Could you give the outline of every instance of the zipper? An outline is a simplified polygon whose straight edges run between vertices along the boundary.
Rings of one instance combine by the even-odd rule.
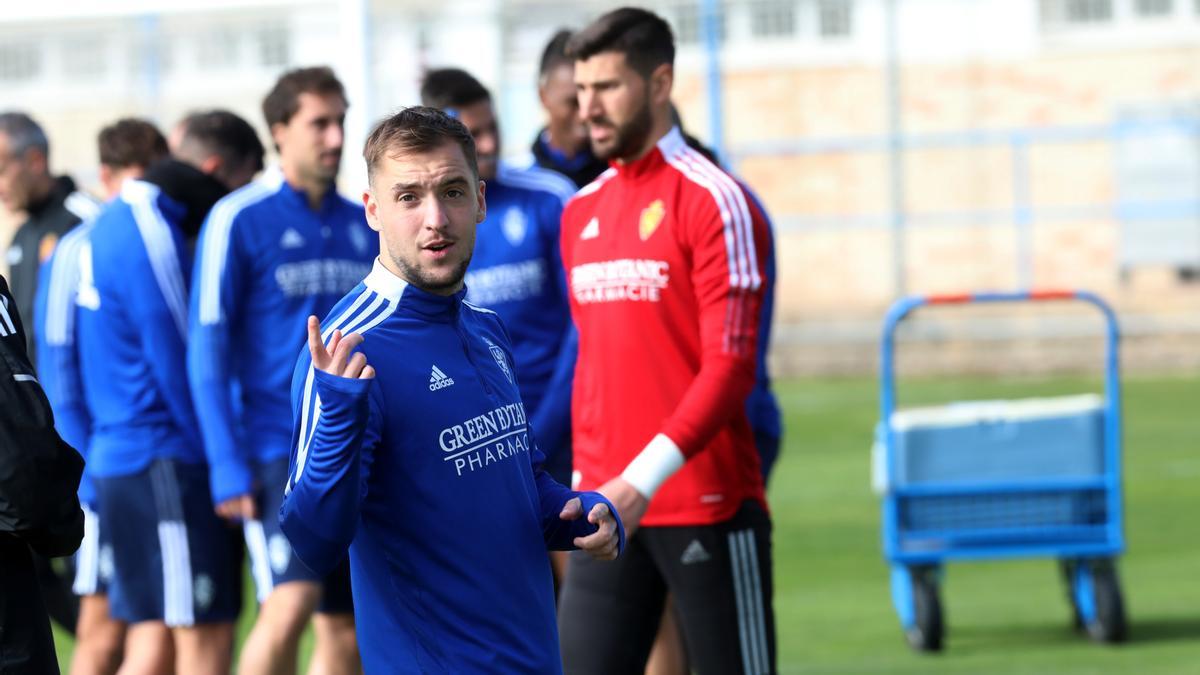
[[[460,313],[461,305],[456,304],[452,307],[451,320],[458,335],[463,352],[468,362],[474,371],[483,388],[486,395],[495,402],[500,402],[496,393],[490,384],[486,375],[479,366],[472,353],[470,341],[471,337],[462,325]]]

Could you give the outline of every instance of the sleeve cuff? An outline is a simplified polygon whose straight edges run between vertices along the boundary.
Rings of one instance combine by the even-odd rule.
[[[621,477],[648,499],[652,498],[662,483],[681,468],[685,461],[685,456],[673,440],[661,433],[654,437],[624,470]]]

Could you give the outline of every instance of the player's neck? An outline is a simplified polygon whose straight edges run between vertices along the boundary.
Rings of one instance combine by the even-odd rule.
[[[671,131],[673,125],[668,114],[664,113],[654,115],[651,131],[647,136],[643,145],[636,153],[626,157],[620,158],[620,162],[626,164],[636,162],[647,156],[657,145],[660,140]]]
[[[284,164],[281,168],[286,181],[292,188],[305,194],[309,207],[315,211],[319,211],[327,192],[333,189],[333,182],[322,178],[307,176],[295,167]]]

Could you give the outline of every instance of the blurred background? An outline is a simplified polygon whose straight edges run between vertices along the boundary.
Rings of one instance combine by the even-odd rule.
[[[761,194],[777,228],[780,273],[774,363],[783,374],[872,371],[879,315],[898,295],[988,288],[1087,287],[1117,304],[1129,342],[1128,366],[1159,370],[1200,365],[1200,1],[1180,0],[695,0],[645,3],[669,19],[678,35],[676,99],[689,131],[720,150],[727,163]],[[53,169],[95,184],[95,133],[120,115],[144,115],[167,128],[189,110],[222,104],[261,126],[260,99],[281,70],[305,64],[332,63],[349,88],[351,103],[342,188],[356,194],[364,176],[356,151],[373,121],[398,106],[413,104],[424,68],[462,65],[490,86],[498,102],[506,156],[524,154],[543,120],[536,96],[537,62],[546,40],[559,27],[577,27],[620,2],[515,0],[113,0],[8,2],[0,19],[0,108],[28,109],[51,135]],[[973,309],[949,319],[993,342],[1019,338],[1027,328]],[[1050,340],[1076,332],[1070,311],[1037,312],[1033,332]],[[1019,360],[1013,368],[1072,368],[1074,349],[1064,348],[1034,364]],[[13,218],[0,217],[0,247],[7,241]],[[936,322],[917,331],[932,339],[945,327]],[[988,360],[968,360],[953,367],[989,368]]]
[[[668,18],[677,34],[675,98],[689,131],[718,150],[728,165],[760,194],[776,226],[778,281],[772,363],[788,430],[769,498],[775,518],[776,605],[782,673],[1195,672],[1200,658],[1200,534],[1194,525],[1200,461],[1196,446],[1200,363],[1200,0],[679,0],[641,3]],[[935,659],[910,654],[891,607],[879,539],[879,505],[868,484],[871,431],[878,417],[877,350],[884,311],[901,295],[1029,288],[1086,288],[1115,306],[1123,330],[1129,555],[1121,560],[1132,642],[1117,649],[1090,645],[1074,631],[1056,567],[1046,560],[955,567],[945,581],[949,650]],[[6,2],[0,16],[0,108],[28,110],[50,134],[52,170],[96,186],[96,132],[119,116],[148,116],[166,130],[190,110],[222,106],[242,114],[268,139],[258,105],[281,71],[301,65],[333,64],[348,89],[351,104],[340,187],[355,196],[366,181],[358,150],[372,122],[396,107],[414,104],[426,68],[460,65],[478,76],[495,94],[506,156],[524,155],[543,121],[536,90],[540,51],[557,28],[576,28],[621,3],[604,1],[468,0],[28,0]],[[1054,303],[925,309],[902,329],[898,369],[907,403],[1099,391],[1103,323],[1091,308]],[[19,218],[0,212],[0,253]],[[254,616],[251,593],[241,631]],[[71,642],[60,633],[60,659]]]

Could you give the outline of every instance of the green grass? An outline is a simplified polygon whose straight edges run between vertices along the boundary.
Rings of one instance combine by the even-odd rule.
[[[1068,610],[1055,566],[1048,560],[949,564],[942,596],[947,625],[946,652],[932,656],[913,653],[904,642],[890,602],[886,567],[880,553],[878,501],[869,488],[869,446],[877,412],[877,385],[873,379],[798,380],[778,383],[787,424],[785,447],[769,491],[774,520],[775,602],[782,673],[1196,673],[1200,667],[1200,530],[1193,524],[1200,502],[1200,388],[1194,378],[1125,378],[1127,553],[1119,567],[1131,624],[1131,641],[1115,648],[1093,644],[1069,629]],[[938,380],[908,382],[902,392],[906,404],[979,398],[1047,395],[1099,390],[1098,382],[1086,380]],[[60,660],[69,660],[70,641],[59,636]],[[249,601],[238,634],[248,631],[253,605]]]

